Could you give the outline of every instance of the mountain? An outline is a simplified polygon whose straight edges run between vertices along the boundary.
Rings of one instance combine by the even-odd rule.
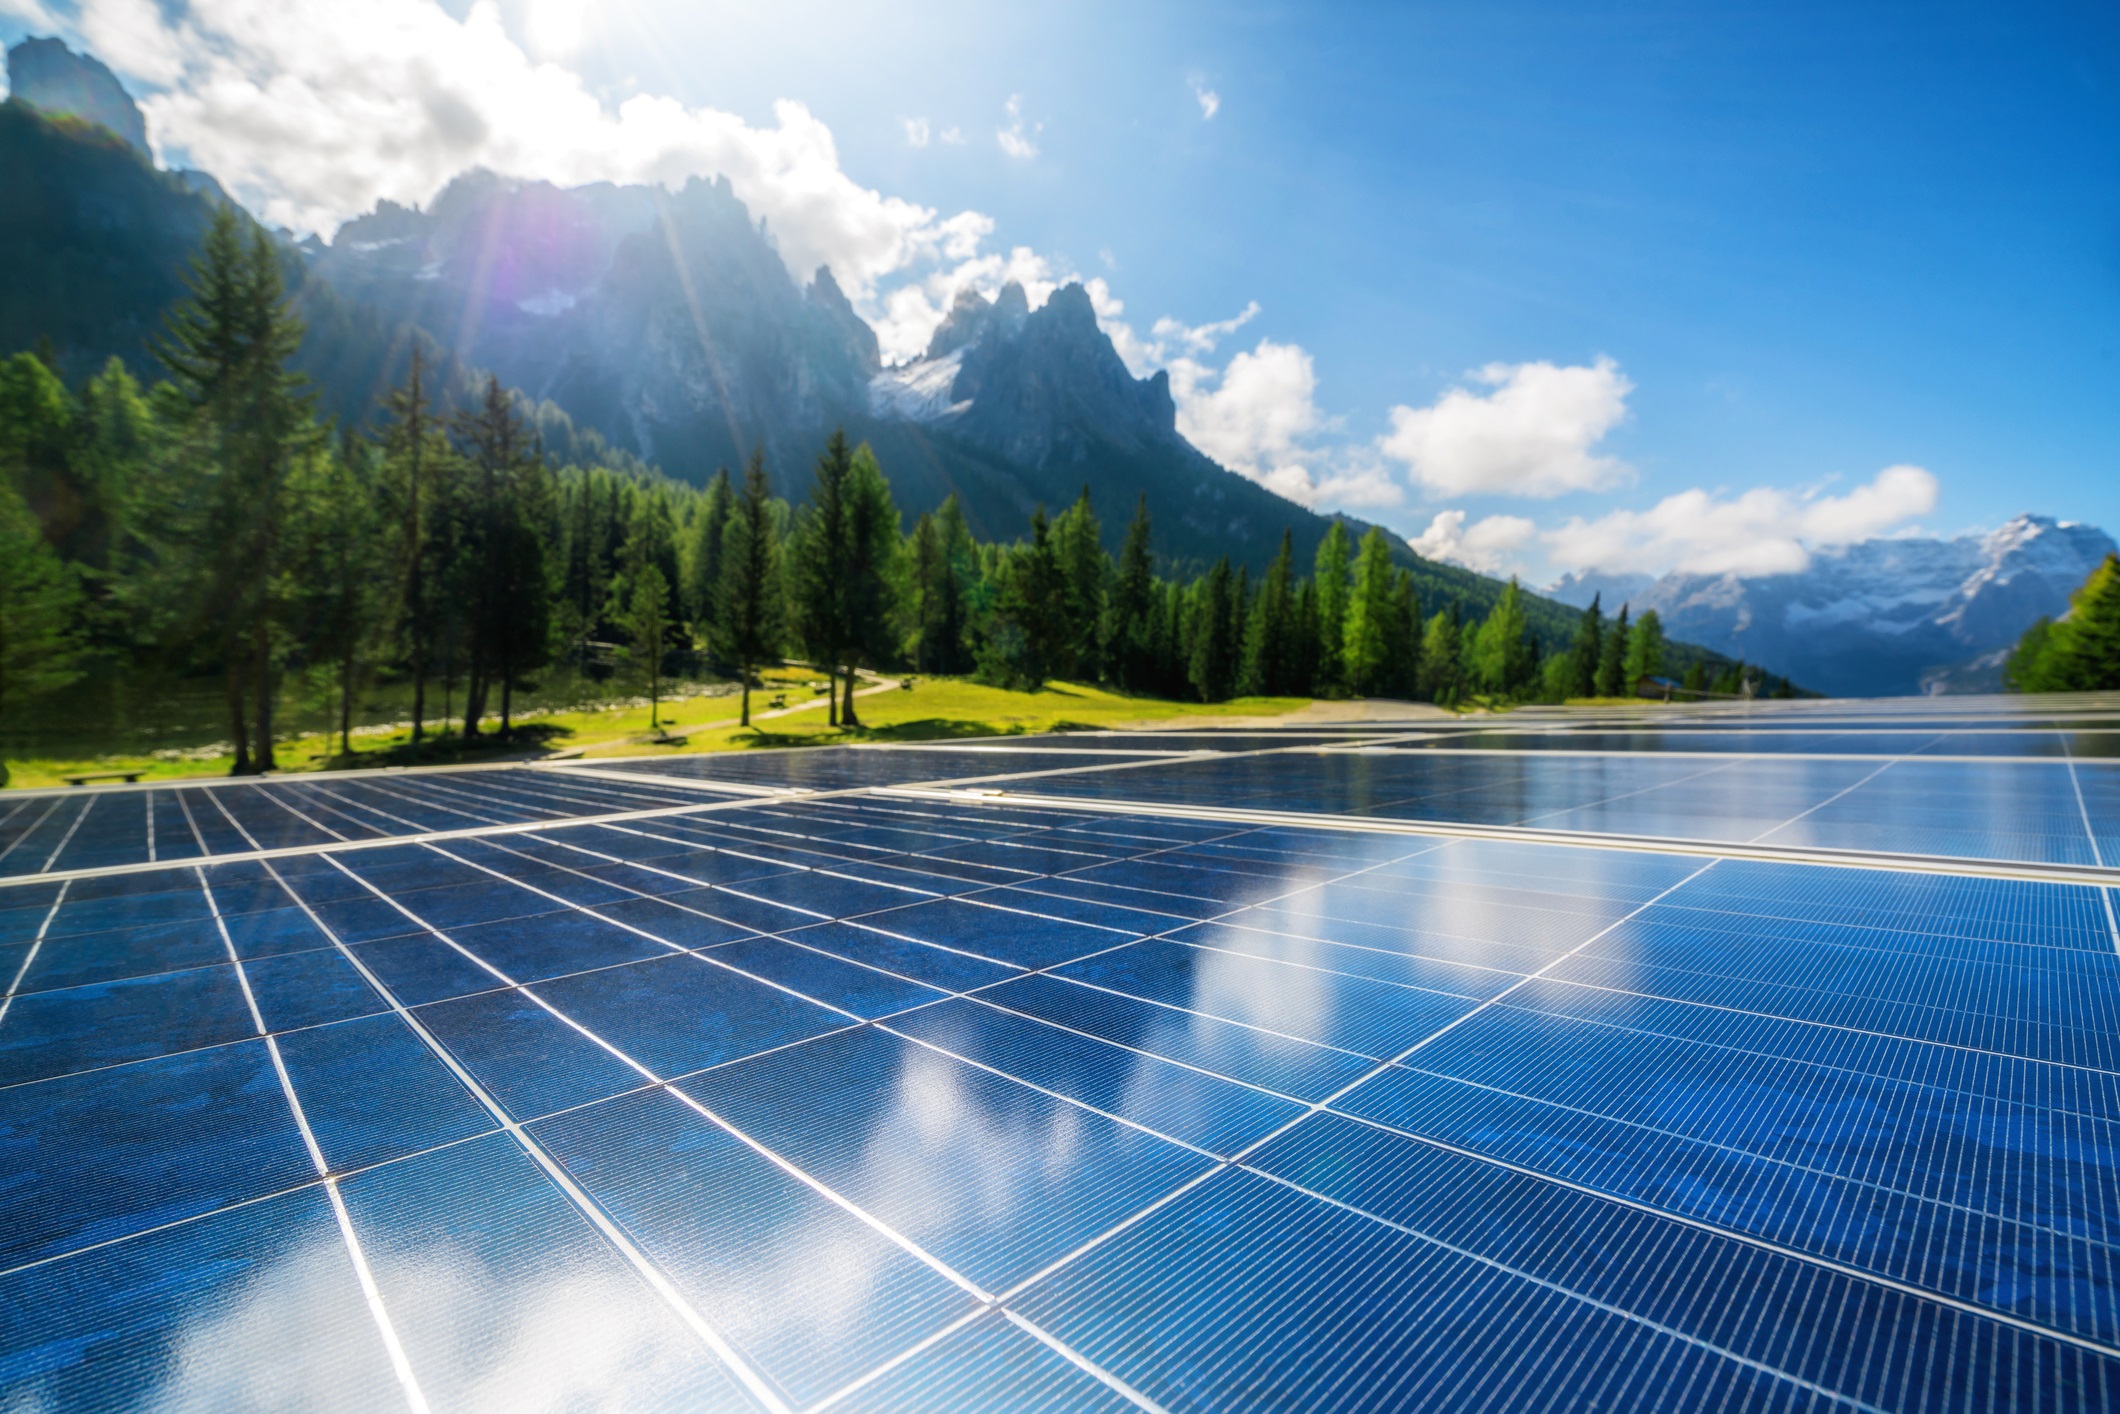
[[[1085,290],[1071,284],[1033,311],[1021,286],[961,296],[920,361],[885,369],[874,337],[826,268],[801,285],[725,179],[693,179],[677,190],[601,185],[565,189],[472,171],[454,181],[422,212],[386,203],[347,224],[308,258],[311,274],[346,302],[390,324],[421,328],[466,364],[487,370],[668,474],[699,483],[761,446],[782,493],[802,495],[810,464],[835,426],[876,446],[903,508],[914,514],[958,493],[976,532],[995,538],[1019,533],[1038,504],[1057,511],[1089,485],[1115,549],[1136,496],[1146,492],[1164,554],[1199,562],[1223,554],[1262,571],[1286,526],[1295,528],[1298,552],[1308,556],[1331,523],[1214,464],[1177,433],[1167,374],[1135,379],[1098,324]],[[1491,582],[1438,565],[1427,598],[1458,595],[1483,608],[1497,591]]]
[[[2065,612],[2069,596],[2116,544],[2097,527],[2023,514],[1995,531],[1947,539],[1880,539],[1817,554],[1802,573],[1742,579],[1733,575],[1671,574],[1617,596],[1607,589],[1604,606],[1612,612],[1624,598],[1636,614],[1654,608],[1668,633],[1734,657],[1770,664],[1817,691],[1854,697],[1998,689],[2001,658],[2033,620]],[[1564,601],[1587,604],[1595,579],[1572,577],[1549,592]]]
[[[93,56],[77,55],[56,39],[30,37],[7,50],[10,96],[49,115],[69,116],[100,126],[127,144],[141,157],[152,162],[144,117],[115,75]]]

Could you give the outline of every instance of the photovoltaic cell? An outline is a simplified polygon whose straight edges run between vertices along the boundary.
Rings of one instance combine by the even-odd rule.
[[[2018,703],[1824,706],[1358,724],[1344,729],[1129,734],[14,794],[0,808],[0,1407],[760,1409],[2107,1408],[2120,1401],[2120,781],[2111,716]]]

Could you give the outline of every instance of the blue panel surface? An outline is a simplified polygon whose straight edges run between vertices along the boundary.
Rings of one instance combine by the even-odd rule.
[[[646,1083],[645,1077],[519,990],[507,989],[419,1007],[414,1016],[514,1118],[525,1119],[602,1099]]]
[[[858,1018],[826,1008],[724,965],[708,960],[721,952],[718,948],[703,955],[668,956],[628,966],[586,972],[539,985],[532,990],[573,1022],[663,1078],[679,1075],[778,1047],[854,1023]]]
[[[263,1041],[253,1040],[95,1072],[0,1089],[0,1188],[9,1221],[0,1227],[0,1265],[10,1265],[106,1242],[308,1181],[314,1173]]]
[[[233,965],[224,964],[125,980],[15,996],[0,1031],[0,1085],[8,1085],[225,1043],[254,1033],[255,1027]]]
[[[752,1409],[2101,1409],[2120,1407],[2120,871],[2120,709],[2019,700],[1547,710],[1297,729],[770,752],[0,795],[0,1407]],[[1174,753],[1109,770],[1118,741]],[[897,791],[935,779],[980,780],[977,792]]]
[[[277,1045],[306,1119],[332,1171],[347,1171],[463,1139],[493,1129],[495,1121],[427,1045],[395,1015],[380,1015],[278,1036]]]

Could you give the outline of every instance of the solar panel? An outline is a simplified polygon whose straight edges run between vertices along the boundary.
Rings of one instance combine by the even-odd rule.
[[[2016,703],[1775,705],[1659,718],[1551,716],[805,751],[9,794],[0,825],[0,1408],[889,1409],[2116,1407],[2120,1379],[2120,768],[2096,754],[2100,713]]]

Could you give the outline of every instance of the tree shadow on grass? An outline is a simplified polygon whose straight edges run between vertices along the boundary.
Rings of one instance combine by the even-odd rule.
[[[1022,734],[1024,727],[1014,724],[1002,726],[976,719],[927,718],[863,729],[861,739],[880,741],[909,741],[996,737]]]
[[[1022,735],[1026,729],[1019,724],[999,725],[981,720],[937,717],[870,727],[843,728],[821,732],[777,734],[760,727],[751,728],[751,736],[733,735],[728,744],[735,749],[793,749],[854,744],[862,742],[904,742]]]
[[[398,741],[383,749],[335,754],[324,762],[325,769],[336,770],[399,766],[455,764],[543,755],[575,732],[572,728],[549,722],[518,723],[505,738],[494,730],[469,739],[452,732],[425,737],[416,756],[409,741]]]

